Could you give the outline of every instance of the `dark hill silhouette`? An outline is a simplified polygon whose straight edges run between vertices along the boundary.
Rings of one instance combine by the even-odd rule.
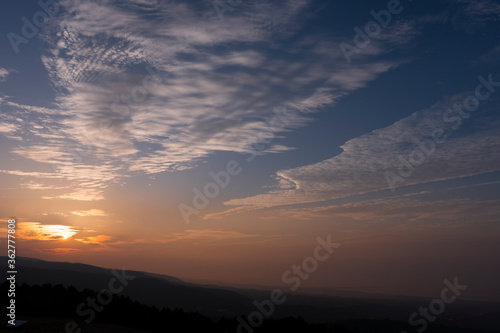
[[[256,309],[253,303],[255,299],[260,302],[269,298],[269,290],[248,290],[226,287],[204,286],[186,282],[171,276],[132,271],[126,273],[135,277],[118,296],[124,296],[148,306],[153,306],[157,308],[178,309],[189,312],[196,312],[213,320],[218,320],[223,317],[232,318],[242,315],[247,315]],[[411,331],[411,327],[408,323],[408,316],[421,306],[429,304],[430,299],[426,298],[396,297],[376,298],[364,297],[340,297],[308,295],[297,293],[286,293],[286,303],[275,307],[272,318],[277,319],[288,317],[303,317],[306,321],[323,323],[330,327],[338,321],[355,330],[358,324],[365,328],[372,319],[375,327],[381,322],[388,328],[400,327],[400,331]],[[18,269],[17,280],[18,284],[40,285],[49,284],[70,287],[79,293],[85,289],[92,290],[94,297],[97,291],[108,288],[108,284],[113,275],[109,269],[88,265],[63,262],[51,262],[35,259],[17,257],[16,262]],[[469,332],[481,332],[475,329],[498,331],[498,319],[500,315],[500,304],[460,300],[447,306],[445,311],[433,324],[453,326],[457,332],[467,332],[456,328],[461,327],[469,328]],[[6,272],[7,257],[0,257],[0,267]],[[74,315],[76,309],[69,307]],[[442,328],[442,333],[447,330]]]
[[[16,300],[18,313],[29,319],[27,324],[15,329],[16,332],[64,332],[66,325],[70,322],[74,322],[74,330],[80,329],[84,332],[111,332],[110,325],[120,325],[114,327],[112,331],[124,332],[122,328],[141,330],[138,332],[238,332],[239,322],[235,319],[228,319],[224,318],[214,321],[196,312],[189,312],[176,308],[172,310],[164,308],[160,309],[135,302],[128,297],[115,295],[110,303],[97,313],[93,320],[86,322],[87,317],[79,317],[75,310],[82,301],[96,296],[96,292],[88,289],[80,291],[73,287],[55,286],[48,284],[31,286],[26,284],[17,287],[17,295]],[[309,324],[302,319],[289,317],[278,320],[265,320],[260,327],[256,328],[254,332],[275,332],[280,331],[293,332],[327,333],[325,332],[348,333],[352,331],[338,327],[328,329],[325,325]],[[5,281],[0,287],[1,293],[7,293],[8,285]]]
[[[222,289],[206,288],[197,285],[184,282],[179,279],[169,276],[127,270],[127,274],[135,277],[124,290],[122,294],[145,304],[171,308],[179,307],[191,311],[199,311],[209,315],[222,314],[226,312],[234,314],[251,310],[252,300],[238,293]],[[61,262],[51,262],[35,259],[17,257],[16,264],[19,269],[17,279],[18,283],[24,283],[40,285],[47,284],[60,284],[64,286],[72,286],[80,290],[86,288],[94,290],[107,289],[109,281],[113,278],[111,270],[94,266]],[[7,257],[0,257],[2,264],[7,262]]]
[[[308,323],[300,317],[289,317],[278,319],[267,319],[259,326],[250,330],[239,330],[239,321],[234,318],[221,318],[217,320],[213,320],[196,312],[187,312],[179,308],[171,309],[159,308],[142,304],[124,296],[115,295],[110,303],[103,307],[90,322],[85,322],[87,318],[78,316],[75,310],[82,301],[97,296],[95,291],[87,289],[80,291],[73,287],[45,284],[41,286],[24,284],[17,287],[17,295],[16,300],[19,319],[28,319],[27,323],[20,327],[13,329],[0,329],[0,333],[13,331],[21,333],[54,332],[64,332],[69,322],[73,322],[72,332],[78,332],[109,333],[113,332],[128,333],[163,332],[190,332],[267,333],[281,332],[298,333],[398,333],[404,330],[413,333],[404,322],[389,320],[352,320],[339,323],[325,324],[314,324]],[[495,333],[491,331],[445,327],[431,324],[425,332],[432,333]],[[0,292],[7,293],[8,283],[4,282],[0,287]]]

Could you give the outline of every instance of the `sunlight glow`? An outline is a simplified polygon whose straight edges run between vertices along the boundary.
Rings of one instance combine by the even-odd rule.
[[[19,225],[19,231],[20,237],[27,239],[40,240],[66,240],[70,238],[75,235],[79,231],[74,229],[70,226],[60,225],[44,225],[37,222],[20,222]]]

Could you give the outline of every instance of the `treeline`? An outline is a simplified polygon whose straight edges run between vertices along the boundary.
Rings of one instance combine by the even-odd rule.
[[[237,318],[222,318],[216,321],[196,312],[187,312],[180,309],[159,309],[153,306],[148,306],[132,300],[128,297],[114,294],[108,304],[104,305],[98,302],[93,303],[99,293],[87,289],[80,291],[73,287],[45,284],[41,286],[24,284],[16,288],[16,312],[18,317],[49,318],[67,318],[69,322],[73,321],[74,330],[80,329],[85,333],[85,327],[94,323],[103,323],[123,326],[151,332],[191,332],[198,331],[202,332],[233,333],[301,332],[310,333],[352,333],[352,331],[337,326],[329,328],[320,324],[309,324],[301,318],[291,317],[280,319],[267,319],[258,327],[243,327]],[[1,286],[2,293],[7,293],[8,285],[4,282]],[[107,296],[101,295],[101,300]]]

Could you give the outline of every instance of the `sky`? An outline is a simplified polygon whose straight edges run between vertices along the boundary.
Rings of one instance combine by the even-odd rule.
[[[494,0],[344,1],[296,0],[174,1],[144,0],[116,1],[41,0],[5,3],[0,22],[0,220],[17,219],[17,256],[132,269],[171,275],[191,281],[238,285],[284,286],[283,273],[312,255],[319,238],[340,244],[333,254],[302,279],[301,288],[324,288],[396,295],[438,296],[444,280],[456,278],[468,286],[464,298],[500,300],[498,254],[500,250],[500,41],[499,37],[500,3]],[[2,242],[7,234],[6,222],[0,230]]]

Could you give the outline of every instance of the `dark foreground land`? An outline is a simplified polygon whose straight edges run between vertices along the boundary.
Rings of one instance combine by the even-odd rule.
[[[273,307],[272,312],[265,305],[259,311],[255,304],[269,304],[270,291],[266,290],[242,289],[189,283],[174,277],[135,271],[119,272],[99,267],[80,264],[42,261],[36,259],[18,258],[18,265],[23,268],[16,281],[16,319],[29,321],[20,327],[8,329],[6,316],[0,327],[0,332],[114,332],[216,332],[221,333],[300,332],[311,333],[320,332],[391,333],[412,332],[427,333],[499,333],[500,304],[496,302],[479,302],[460,299],[446,306],[446,310],[433,321],[411,326],[409,316],[421,307],[429,304],[430,299],[420,298],[346,294],[323,296],[305,294],[285,293],[286,301]],[[5,281],[0,287],[3,294],[7,294],[8,286]],[[107,295],[101,291],[111,289],[117,293]],[[121,274],[131,275],[133,279],[122,279]],[[267,311],[270,315],[262,315]]]
[[[186,312],[180,309],[161,309],[136,302],[125,296],[115,296],[110,303],[103,307],[96,306],[97,311],[92,312],[86,307],[80,307],[80,311],[76,310],[83,301],[96,297],[96,291],[87,289],[80,291],[73,287],[56,286],[48,284],[42,286],[23,284],[17,288],[18,318],[29,322],[17,328],[5,328],[0,331],[9,332],[69,332],[73,333],[80,332],[98,333],[103,332],[131,333],[154,332],[233,332],[250,333],[285,332],[324,333],[331,332],[342,333],[409,332],[418,332],[410,329],[408,323],[391,320],[372,320],[366,319],[350,320],[333,323],[313,324],[307,322],[300,317],[289,317],[277,319],[267,319],[255,327],[241,325],[241,319],[223,317],[215,320],[196,312]],[[425,331],[431,333],[491,333],[500,331],[460,328],[429,324]],[[7,292],[8,285],[4,282],[1,286],[1,292]],[[84,312],[87,316],[78,316]]]

